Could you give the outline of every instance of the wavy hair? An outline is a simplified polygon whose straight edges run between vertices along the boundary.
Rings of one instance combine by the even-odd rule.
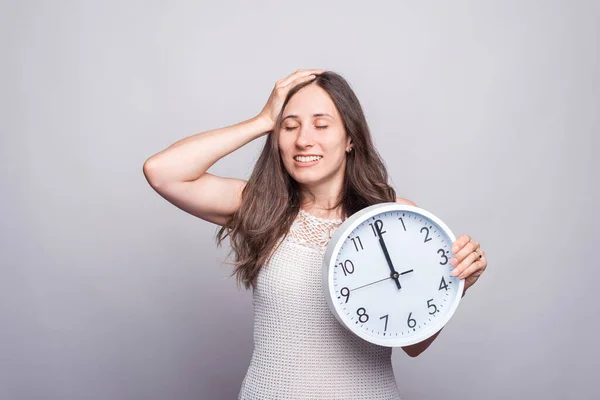
[[[270,260],[279,239],[286,236],[302,204],[298,183],[291,177],[283,165],[278,144],[278,133],[281,127],[283,111],[291,97],[306,85],[316,84],[327,92],[341,116],[347,137],[349,135],[353,143],[353,150],[346,154],[346,164],[342,189],[337,201],[330,210],[337,209],[340,205],[343,219],[368,206],[384,202],[393,202],[397,199],[395,191],[388,183],[388,174],[383,161],[374,146],[371,134],[363,110],[357,97],[345,79],[337,73],[326,71],[311,81],[302,83],[294,87],[288,92],[273,130],[268,132],[266,141],[249,179],[243,191],[240,206],[216,235],[217,248],[228,235],[232,249],[237,254],[234,263],[235,268],[230,276],[236,275],[237,284],[243,283],[246,289],[255,287],[258,274],[262,266]]]

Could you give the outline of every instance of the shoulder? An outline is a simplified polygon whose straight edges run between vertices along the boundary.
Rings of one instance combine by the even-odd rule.
[[[410,205],[415,206],[417,205],[411,201],[410,200],[398,197],[396,199],[397,204],[398,203],[406,204]]]

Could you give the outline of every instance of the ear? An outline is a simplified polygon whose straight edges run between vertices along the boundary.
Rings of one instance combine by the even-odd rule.
[[[348,152],[352,146],[351,147],[352,141],[351,137],[348,136],[346,143],[346,152]]]

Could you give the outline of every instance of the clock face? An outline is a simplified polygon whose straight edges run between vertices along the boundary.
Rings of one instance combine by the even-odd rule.
[[[451,231],[435,216],[417,207],[396,203],[384,203],[368,207],[348,219],[338,229],[329,244],[325,259],[327,271],[324,277],[329,305],[340,322],[359,336],[371,342],[386,346],[404,346],[419,342],[436,333],[451,317],[460,300],[464,282],[451,275],[453,267],[449,261],[453,254],[451,246],[455,239]]]

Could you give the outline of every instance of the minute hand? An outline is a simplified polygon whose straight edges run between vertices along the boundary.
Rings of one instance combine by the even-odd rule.
[[[388,252],[384,241],[381,234],[381,230],[376,225],[376,229],[379,237],[379,242],[386,258],[389,267],[391,271],[391,275],[392,279],[396,282],[398,289],[401,289],[401,285],[398,279],[399,274],[398,274],[396,270],[395,270]]]

